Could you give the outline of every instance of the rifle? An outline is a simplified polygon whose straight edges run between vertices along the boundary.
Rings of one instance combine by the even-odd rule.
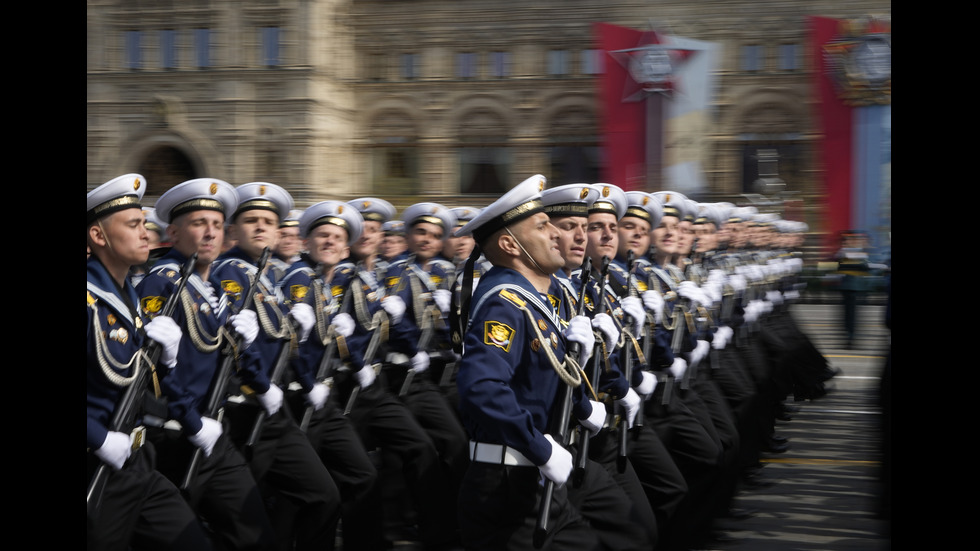
[[[126,389],[115,408],[108,429],[115,432],[127,432],[131,431],[140,408],[147,383],[148,370],[140,367],[134,379]],[[110,472],[107,464],[101,461],[89,485],[87,493],[87,508],[90,514],[100,509],[102,498]],[[172,317],[187,281],[196,266],[197,254],[193,253],[182,268],[181,275],[171,296],[167,301],[159,315],[168,317]],[[153,366],[157,363],[162,352],[161,344],[150,339],[143,351],[148,359],[148,365]]]
[[[581,431],[581,436],[579,442],[579,448],[574,475],[573,482],[577,485],[581,483],[585,470],[588,458],[591,435],[590,431]],[[592,359],[592,370],[591,383],[596,392],[598,388],[598,382],[601,375],[602,361],[602,355],[601,346],[597,343],[595,352]],[[605,293],[605,288],[608,281],[608,277],[609,267],[611,263],[609,257],[604,256],[601,261],[601,265],[599,297],[603,297]]]
[[[426,351],[431,340],[435,332],[434,322],[432,325],[427,327],[422,333],[417,348],[420,351]],[[407,393],[416,371],[409,367],[402,385],[400,388],[398,396],[403,398]],[[428,308],[425,313],[428,313]]]
[[[363,365],[373,365],[374,359],[380,346],[382,334],[385,332],[382,328],[383,321],[381,319],[373,330],[372,337],[365,352]],[[344,409],[343,416],[349,416],[359,393],[361,388],[358,383],[352,390]]]
[[[337,341],[330,327],[327,331],[327,336],[329,343],[322,357],[314,380],[320,382],[326,381],[333,372],[334,357],[336,353]],[[309,405],[305,408],[303,417],[300,424],[300,428],[303,433],[308,431],[315,409],[313,405]],[[346,309],[353,286],[353,281],[346,289],[342,298],[341,307],[342,313]],[[321,278],[323,266],[318,264],[315,276],[317,278]],[[321,312],[316,312],[316,316],[320,316]]]
[[[694,316],[697,310],[696,304],[690,300],[687,311],[684,312],[684,320],[691,334],[696,338],[697,337]],[[681,388],[686,391],[690,385],[690,379],[694,370],[690,364],[685,371],[681,383]],[[692,245],[691,255],[695,254],[697,246],[698,240],[699,239],[695,238]],[[679,349],[675,349],[675,355]]]
[[[262,427],[268,417],[268,413],[263,406],[258,412],[249,436],[243,447],[243,452],[247,460],[251,460],[254,447],[261,435]],[[270,377],[270,385],[278,385],[283,373],[289,362],[292,350],[292,342],[288,341],[283,344],[277,357],[276,363]],[[290,322],[292,326],[293,334],[298,329],[295,323]]]
[[[212,391],[207,398],[207,416],[220,422],[223,417],[223,406],[226,395],[226,388],[231,377],[233,368],[237,360],[236,351],[242,346],[242,339],[241,335],[235,335],[235,345],[226,352],[223,363],[215,374]],[[265,268],[271,253],[270,248],[266,247],[263,251],[257,264],[257,270],[254,278],[244,299],[239,312],[252,307],[258,287],[258,281]],[[180,486],[180,490],[186,494],[190,490],[200,468],[203,457],[203,449],[195,448],[190,463]]]
[[[627,414],[624,407],[620,406],[621,410],[619,432],[617,468],[620,473],[625,472],[627,458],[628,430],[629,428]],[[624,344],[624,378],[632,385],[633,359],[632,351]],[[627,295],[632,296],[632,284],[634,257],[634,251],[628,250],[626,262],[629,270],[626,283]],[[632,327],[633,321],[630,316],[624,314],[624,326],[623,331],[628,333]],[[640,406],[641,410],[643,406],[641,402]],[[632,342],[631,338],[628,342]]]
[[[546,479],[535,530],[533,537],[534,548],[541,548],[549,530],[548,523],[552,498],[555,484],[553,480]],[[553,431],[559,437],[555,440],[564,447],[568,445],[570,433],[568,426],[572,407],[572,387],[566,383],[562,390],[561,406],[560,415]],[[582,268],[582,285],[577,305],[577,315],[580,316],[584,314],[585,298],[591,276],[591,260],[587,255]],[[566,357],[578,358],[580,351],[580,343],[570,342],[566,351]]]

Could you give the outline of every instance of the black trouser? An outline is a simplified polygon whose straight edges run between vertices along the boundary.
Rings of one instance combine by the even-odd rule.
[[[246,455],[252,472],[264,497],[282,549],[331,549],[335,546],[336,532],[341,513],[341,500],[340,491],[307,437],[299,428],[288,405],[284,404],[277,413],[265,419],[259,439]],[[236,446],[242,449],[253,427],[261,406],[245,403],[225,405],[231,427],[231,437]]]
[[[539,468],[531,466],[509,466],[475,462],[470,462],[462,481],[458,503],[460,534],[463,545],[469,551],[489,551],[534,550],[533,539],[542,497],[544,493]],[[548,535],[541,550],[570,551],[602,549],[595,531],[570,501],[566,485],[555,486],[548,518]]]
[[[760,396],[750,375],[747,371],[742,357],[733,343],[723,349],[712,352],[710,375],[731,409],[740,440],[737,464],[741,470],[757,467],[760,452],[769,434],[762,430],[760,419],[769,413],[768,409],[761,407]]]
[[[425,544],[451,543],[457,539],[456,506],[456,491],[441,462],[435,443],[406,405],[393,396],[387,390],[382,376],[366,389],[361,390],[349,416],[367,450],[377,448],[396,457],[400,467],[400,473],[417,512],[420,536]]]
[[[658,384],[653,396],[645,402],[645,424],[650,424],[666,447],[684,478],[688,488],[668,526],[660,531],[660,548],[670,550],[687,548],[709,528],[717,510],[714,491],[723,471],[723,449],[713,427],[706,426],[703,420],[705,414],[692,411],[682,398],[680,382]],[[663,394],[668,384],[672,384],[668,404],[663,404]]]
[[[335,387],[323,408],[314,412],[306,434],[340,492],[342,502],[343,536],[344,547],[350,549],[362,549],[368,551],[385,548],[380,489],[378,485],[378,471],[349,417],[343,416],[339,403],[339,393]],[[297,415],[302,415],[306,408],[302,393],[290,393],[289,402]]]
[[[228,437],[230,427],[227,420],[223,423],[224,431],[217,441],[210,456],[204,458],[197,475],[185,495],[192,507],[204,520],[215,535],[215,546],[224,549],[247,550],[276,548],[276,535],[266,511],[262,495],[245,459]],[[158,470],[179,487],[185,475],[195,448],[182,433],[159,428],[149,428],[146,434],[158,451]]]
[[[741,438],[735,418],[730,406],[717,384],[711,379],[710,372],[713,368],[711,362],[714,356],[709,356],[703,360],[692,383],[692,388],[698,395],[708,412],[722,446],[721,473],[719,482],[714,489],[714,496],[710,499],[717,504],[716,515],[723,515],[727,513],[736,492],[737,484],[741,474],[740,459]]]
[[[195,513],[180,494],[174,484],[154,469],[155,454],[152,443],[147,443],[132,454],[122,470],[110,472],[107,478],[100,508],[87,521],[87,549],[99,551],[125,551],[129,549],[172,550],[211,550],[211,543]],[[94,455],[87,454],[89,479],[100,462]]]
[[[644,492],[655,515],[658,527],[658,535],[665,530],[688,490],[687,483],[661,439],[650,424],[644,422],[643,426],[631,428],[628,451],[631,465],[634,469],[643,487]]]
[[[457,488],[465,470],[467,462],[468,437],[459,419],[458,412],[453,409],[446,395],[431,379],[436,374],[441,374],[445,363],[433,358],[428,370],[413,377],[405,394],[399,397],[434,443],[453,485]],[[388,388],[395,392],[402,388],[402,383],[407,372],[405,366],[385,364],[381,379],[388,381]]]
[[[615,550],[641,549],[648,550],[653,548],[658,539],[657,520],[640,480],[628,459],[624,464],[624,470],[619,472],[619,450],[616,429],[604,429],[590,439],[589,448],[589,459],[586,466],[583,480],[579,484],[571,483],[569,489],[569,498],[582,515],[597,532],[600,541],[606,549]]]

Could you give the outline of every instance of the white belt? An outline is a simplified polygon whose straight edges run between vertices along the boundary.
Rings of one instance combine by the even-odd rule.
[[[410,363],[410,358],[406,354],[398,352],[391,352],[387,354],[386,359],[387,362],[396,365],[404,365]]]
[[[179,432],[183,429],[177,420],[171,419],[165,420],[152,415],[145,415],[143,418],[144,425],[158,428],[162,428]]]
[[[470,441],[469,444],[469,456],[471,461],[503,465],[520,466],[535,466],[534,463],[512,448],[503,445]]]

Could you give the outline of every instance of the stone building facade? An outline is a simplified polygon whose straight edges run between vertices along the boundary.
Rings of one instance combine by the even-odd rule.
[[[778,186],[794,199],[794,216],[820,230],[820,189],[814,144],[818,137],[813,110],[812,63],[807,51],[807,15],[847,19],[871,15],[890,17],[891,2],[881,0],[754,1],[709,0],[701,2],[618,0],[603,2],[572,0],[517,1],[426,0],[89,0],[87,59],[88,189],[125,172],[140,172],[148,178],[148,202],[173,185],[192,177],[209,176],[232,182],[270,181],[288,188],[300,208],[324,199],[347,199],[367,195],[385,197],[400,208],[423,199],[454,205],[484,206],[525,177],[542,172],[554,184],[599,180],[600,110],[595,94],[601,71],[592,26],[598,20],[640,30],[655,27],[675,35],[719,44],[721,54],[704,170],[708,189],[697,200],[746,202],[768,167],[777,166]]]

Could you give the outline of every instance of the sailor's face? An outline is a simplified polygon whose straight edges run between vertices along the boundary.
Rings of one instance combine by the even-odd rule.
[[[559,232],[558,246],[564,260],[563,269],[568,270],[575,270],[584,263],[586,252],[588,219],[583,216],[567,216],[552,219],[552,223]]]
[[[278,242],[279,231],[278,226],[279,220],[277,215],[269,210],[259,209],[252,209],[241,213],[235,218],[235,222],[232,226],[232,235],[237,241],[238,245],[245,253],[253,258],[258,259],[266,247],[274,249]]]
[[[618,256],[626,259],[628,251],[632,251],[638,257],[645,255],[650,246],[650,228],[649,223],[640,218],[629,216],[620,220],[618,227]]]
[[[659,225],[651,233],[653,242],[653,246],[659,254],[673,254],[677,252],[679,232],[678,223],[678,218],[673,216],[663,216]]]
[[[139,209],[132,208],[122,210],[102,218],[99,223],[104,233],[107,244],[108,254],[115,256],[121,264],[128,266],[138,265],[146,262],[149,252],[149,234],[145,227],[143,214]]]
[[[561,254],[558,243],[559,237],[559,231],[551,222],[547,214],[539,212],[515,224],[510,227],[511,232],[520,242],[526,252],[545,273],[550,275],[556,272],[564,266],[565,261]]]
[[[407,235],[409,248],[416,256],[418,261],[426,261],[434,257],[442,251],[444,233],[443,228],[439,225],[428,222],[417,222],[409,231]]]
[[[600,266],[602,257],[615,258],[618,251],[619,242],[618,223],[616,215],[607,212],[591,213],[588,218],[588,235],[587,254],[595,266]]]
[[[384,236],[381,230],[381,222],[374,220],[365,220],[363,223],[361,236],[359,238],[351,248],[354,255],[360,258],[366,258],[379,254],[381,242]]]
[[[171,239],[174,248],[186,256],[198,253],[198,265],[208,265],[215,260],[220,253],[225,234],[224,227],[224,214],[213,210],[199,210],[186,213],[179,216],[168,227],[168,231],[171,235]]]
[[[346,230],[334,224],[323,224],[311,230],[307,240],[307,248],[313,260],[326,266],[334,266],[346,258],[350,251],[347,244],[348,235]]]

